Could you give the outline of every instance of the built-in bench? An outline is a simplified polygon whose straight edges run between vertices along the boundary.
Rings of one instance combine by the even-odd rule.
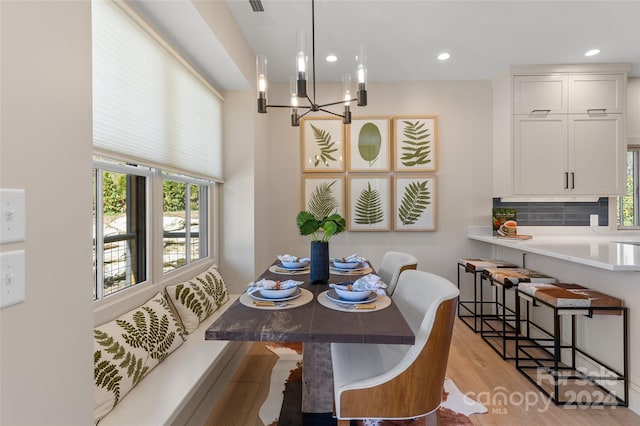
[[[99,426],[148,425],[153,426],[169,424],[192,425],[201,425],[205,421],[243,360],[250,346],[249,342],[205,341],[204,336],[206,330],[240,295],[231,295],[230,300],[201,324],[180,347],[149,373],[137,386],[133,388],[113,410],[99,422]]]
[[[205,340],[205,331],[240,295],[229,295],[229,299],[196,327],[186,338],[182,344],[145,375],[143,379],[121,398],[117,405],[104,417],[99,421],[99,426],[147,425],[152,426],[173,424],[186,425],[200,425],[204,423],[241,363],[250,346],[250,342],[212,341]]]

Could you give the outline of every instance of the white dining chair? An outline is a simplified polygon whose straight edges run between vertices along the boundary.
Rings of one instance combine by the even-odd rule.
[[[417,265],[418,261],[416,257],[406,253],[395,251],[389,251],[384,254],[380,267],[377,272],[382,280],[387,286],[387,295],[392,296],[394,292],[400,275],[403,271],[411,269],[417,269]]]
[[[414,345],[331,343],[331,351],[333,372],[335,413],[339,426],[348,426],[351,419],[382,419],[391,420],[410,419],[428,415],[427,422],[437,424],[437,411],[441,402],[455,313],[456,302],[459,292],[456,286],[446,279],[426,271],[408,270],[401,275],[394,300],[416,336]]]

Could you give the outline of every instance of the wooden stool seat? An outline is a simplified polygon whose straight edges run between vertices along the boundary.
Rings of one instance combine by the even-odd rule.
[[[605,315],[621,315],[621,310],[613,310],[595,309],[598,308],[619,308],[623,306],[622,300],[597,291],[592,290],[577,284],[567,283],[539,284],[537,283],[519,283],[518,290],[526,294],[528,294],[554,307],[563,308],[590,308],[587,313]],[[564,311],[567,313],[576,313],[569,311]]]

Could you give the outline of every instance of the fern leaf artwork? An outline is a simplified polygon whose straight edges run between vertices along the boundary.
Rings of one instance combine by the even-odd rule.
[[[313,192],[310,195],[308,203],[308,210],[316,219],[321,220],[334,212],[338,207],[338,202],[334,194],[333,187],[336,182],[335,180],[330,182],[323,182],[315,188]]]
[[[362,190],[356,202],[355,208],[354,221],[357,224],[362,224],[367,225],[379,223],[384,220],[384,212],[382,206],[382,201],[380,192],[371,188],[371,183],[367,182],[367,188]]]
[[[422,166],[431,163],[430,155],[432,150],[431,145],[431,134],[426,126],[426,122],[417,120],[415,122],[403,120],[404,128],[403,133],[401,162],[406,167]]]
[[[335,142],[332,142],[331,138],[331,134],[327,131],[310,124],[311,128],[312,128],[316,144],[320,152],[319,156],[315,156],[314,165],[316,168],[321,163],[328,167],[329,165],[329,161],[337,161],[333,154],[339,150],[335,146]]]
[[[379,156],[382,144],[382,137],[379,128],[373,123],[365,123],[360,130],[358,138],[358,147],[359,153],[362,159],[368,162],[369,166],[373,165]]]
[[[398,209],[398,217],[403,225],[410,225],[415,224],[427,208],[431,203],[431,193],[427,186],[428,181],[414,181],[405,187],[400,205]]]

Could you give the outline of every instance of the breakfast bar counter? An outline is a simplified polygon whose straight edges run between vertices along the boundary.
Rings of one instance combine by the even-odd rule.
[[[531,239],[525,240],[510,238],[496,237],[492,235],[491,227],[477,227],[470,226],[468,230],[468,238],[474,240],[545,256],[594,267],[611,271],[640,271],[640,231],[610,231],[605,227],[518,227],[518,234],[531,235]]]

